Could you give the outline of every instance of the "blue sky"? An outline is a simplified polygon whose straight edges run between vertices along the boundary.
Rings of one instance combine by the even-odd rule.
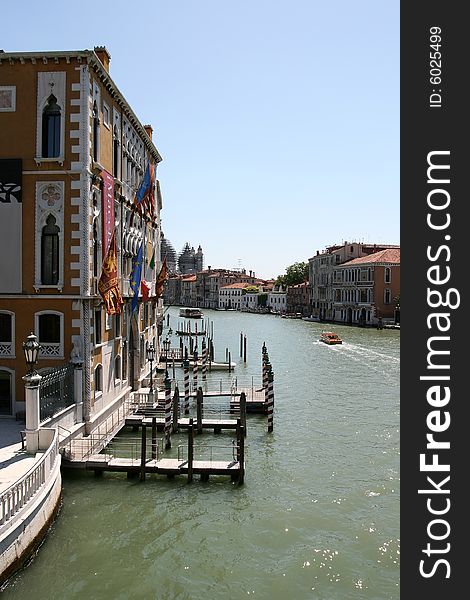
[[[2,38],[0,44],[5,51],[78,50],[105,44],[111,55],[111,75],[142,122],[154,125],[154,140],[164,160],[158,170],[164,204],[162,215],[163,231],[178,253],[186,241],[203,247],[206,267],[243,267],[265,278],[282,274],[289,264],[307,259],[326,246],[346,240],[399,243],[399,2],[370,0],[319,2],[315,0],[162,0],[131,2],[105,0],[56,3],[52,9],[32,0],[2,5]]]

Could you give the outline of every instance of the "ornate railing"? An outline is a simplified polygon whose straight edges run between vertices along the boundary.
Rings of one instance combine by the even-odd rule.
[[[34,500],[37,493],[48,483],[50,478],[53,473],[57,460],[60,460],[58,444],[58,435],[56,429],[44,429],[43,432],[47,431],[51,433],[51,442],[49,446],[37,463],[24,475],[16,482],[0,494],[0,531],[11,523],[14,516],[26,508],[28,504]]]
[[[74,404],[74,367],[71,363],[58,368],[46,373],[41,373],[42,379],[40,383],[40,420],[41,422],[55,415],[64,409]]]

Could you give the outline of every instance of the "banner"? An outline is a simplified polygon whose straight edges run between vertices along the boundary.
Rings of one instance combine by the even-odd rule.
[[[114,198],[114,177],[106,171],[103,171],[102,208],[102,234],[103,252],[107,252],[114,230],[115,219]]]

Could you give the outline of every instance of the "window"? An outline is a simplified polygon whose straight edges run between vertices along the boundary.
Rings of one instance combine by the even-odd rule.
[[[120,180],[120,146],[118,130],[116,126],[113,129],[113,176]]]
[[[14,314],[5,312],[0,312],[0,357],[14,357]]]
[[[42,158],[55,158],[60,156],[60,143],[61,111],[56,98],[53,94],[51,94],[43,111],[42,118]]]
[[[114,375],[115,381],[117,381],[121,380],[121,359],[120,355],[117,355],[115,359],[115,366]]]
[[[36,332],[40,346],[39,356],[42,358],[63,358],[63,317],[62,313],[50,312],[43,312],[35,314],[36,328]]]
[[[384,303],[386,304],[390,304],[391,302],[391,292],[388,288],[384,290]]]
[[[57,285],[59,278],[59,228],[56,224],[56,219],[51,213],[46,220],[46,225],[42,228],[41,243],[41,283],[44,285]]]
[[[94,382],[95,398],[100,395],[102,394],[102,365],[100,364],[95,368],[94,375]]]
[[[391,269],[387,267],[384,271],[384,279],[385,283],[390,283],[391,281]]]
[[[0,112],[15,112],[16,108],[16,86],[0,86]]]
[[[12,415],[12,386],[14,378],[12,379],[13,372],[8,369],[0,369],[0,415]]]
[[[114,314],[114,337],[117,338],[121,337],[121,316],[120,314],[116,314],[115,316]]]
[[[108,105],[104,102],[103,103],[103,123],[108,129],[110,126],[110,110]]]
[[[96,310],[94,314],[95,319],[94,320],[94,328],[95,346],[102,343],[102,329],[101,310]]]
[[[99,162],[99,128],[100,122],[96,100],[93,105],[92,117],[93,121],[93,159],[95,162]]]

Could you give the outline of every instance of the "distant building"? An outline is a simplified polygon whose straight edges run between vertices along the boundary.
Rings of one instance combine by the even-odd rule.
[[[218,304],[219,308],[240,310],[244,305],[243,300],[244,290],[246,288],[250,285],[244,282],[239,282],[223,286],[219,288],[219,299]]]
[[[340,265],[354,259],[364,257],[385,249],[399,249],[398,245],[369,244],[353,242],[344,242],[343,244],[328,247],[322,254],[318,250],[315,256],[309,259],[309,274],[311,314],[318,317],[323,320],[328,320],[332,321],[337,320],[334,291],[335,277],[335,270]]]
[[[282,286],[274,286],[273,290],[268,293],[267,304],[271,311],[283,314],[287,312],[287,293],[286,289]]]
[[[183,275],[196,273],[203,270],[203,254],[201,244],[196,251],[187,242],[183,248],[178,258],[178,265],[179,273]]]
[[[310,315],[310,295],[309,293],[310,287],[308,282],[305,282],[287,287],[287,313],[300,313],[305,316]]]
[[[394,320],[397,301],[400,291],[400,248],[394,248],[380,251],[364,257],[354,259],[343,264],[335,271],[333,290],[334,298],[335,320],[349,324],[370,325],[376,325],[380,319],[385,320]]]
[[[165,237],[162,231],[161,238],[161,258],[162,262],[166,256],[167,262],[167,267],[169,274],[176,274],[177,270],[177,257],[174,248],[169,240]]]

